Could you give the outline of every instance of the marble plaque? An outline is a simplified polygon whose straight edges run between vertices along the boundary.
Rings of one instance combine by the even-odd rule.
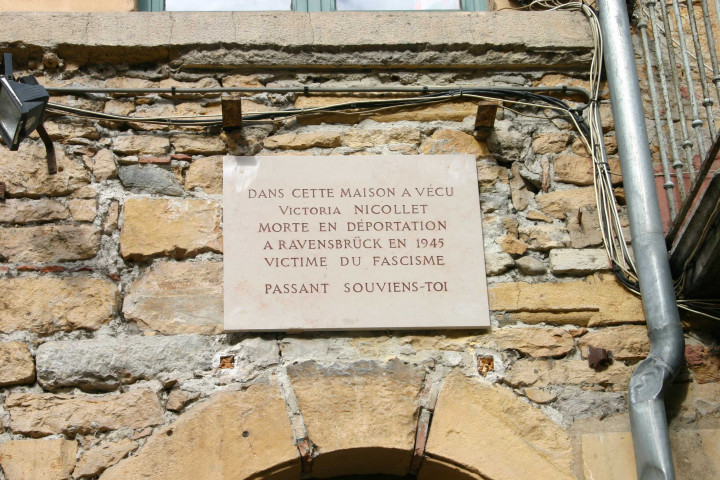
[[[476,164],[473,155],[423,155],[377,156],[289,156],[225,157],[223,169],[224,275],[224,323],[226,331],[263,331],[432,328],[462,328],[490,326]]]

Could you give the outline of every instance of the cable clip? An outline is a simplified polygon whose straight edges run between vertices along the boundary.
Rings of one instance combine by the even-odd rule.
[[[304,95],[309,95],[309,88],[308,86],[304,86]]]
[[[176,94],[176,88],[177,87],[173,86],[171,88],[171,94],[174,98]]]
[[[427,86],[423,86],[423,95],[427,95],[429,92],[429,90]]]

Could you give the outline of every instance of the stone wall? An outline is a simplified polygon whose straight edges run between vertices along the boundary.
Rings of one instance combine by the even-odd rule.
[[[403,476],[411,472],[423,479],[631,479],[635,476],[626,405],[628,378],[649,349],[641,303],[612,276],[599,235],[590,159],[568,122],[550,112],[519,107],[499,109],[494,132],[485,143],[472,137],[477,102],[462,100],[421,108],[347,115],[303,116],[287,121],[249,125],[234,134],[200,127],[172,128],[131,121],[122,124],[54,115],[45,123],[58,151],[58,175],[47,176],[43,146],[35,135],[15,153],[4,151],[0,160],[0,181],[5,182],[6,198],[0,204],[0,410],[0,479],[272,478],[285,479],[380,473]],[[492,325],[489,330],[225,334],[222,330],[222,155],[395,155],[469,153],[477,157]],[[91,48],[85,61],[67,61],[60,49],[30,46],[28,64],[15,66],[33,73],[44,86],[147,87],[473,85],[504,86],[585,85],[583,53],[572,68],[487,69],[462,70],[447,64],[420,69],[406,66],[359,70],[348,68],[190,67],[163,60],[152,63],[98,62]],[[712,326],[687,318],[687,363],[672,390],[668,411],[679,478],[713,478],[719,475],[720,353]],[[220,114],[217,95],[55,95],[52,102],[137,117]],[[339,97],[262,93],[243,101],[245,113],[336,103]],[[619,172],[612,118],[604,105],[604,127],[613,170]],[[587,358],[591,346],[611,352],[607,364],[592,368]],[[621,179],[618,175],[617,193],[623,215]]]

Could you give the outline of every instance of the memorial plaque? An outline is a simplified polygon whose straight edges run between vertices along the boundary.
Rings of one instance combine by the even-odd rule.
[[[226,331],[260,331],[429,328],[464,328],[490,326],[476,164],[473,155],[405,155],[401,156],[307,156],[225,157],[223,170],[224,274],[224,321]]]

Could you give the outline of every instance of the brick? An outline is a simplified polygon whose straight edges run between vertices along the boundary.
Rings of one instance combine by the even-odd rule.
[[[221,207],[217,202],[194,199],[180,199],[176,200],[141,198],[130,198],[124,204],[124,221],[120,238],[120,251],[123,258],[138,260],[158,256],[172,256],[178,258],[188,258],[204,252],[222,252]]]

